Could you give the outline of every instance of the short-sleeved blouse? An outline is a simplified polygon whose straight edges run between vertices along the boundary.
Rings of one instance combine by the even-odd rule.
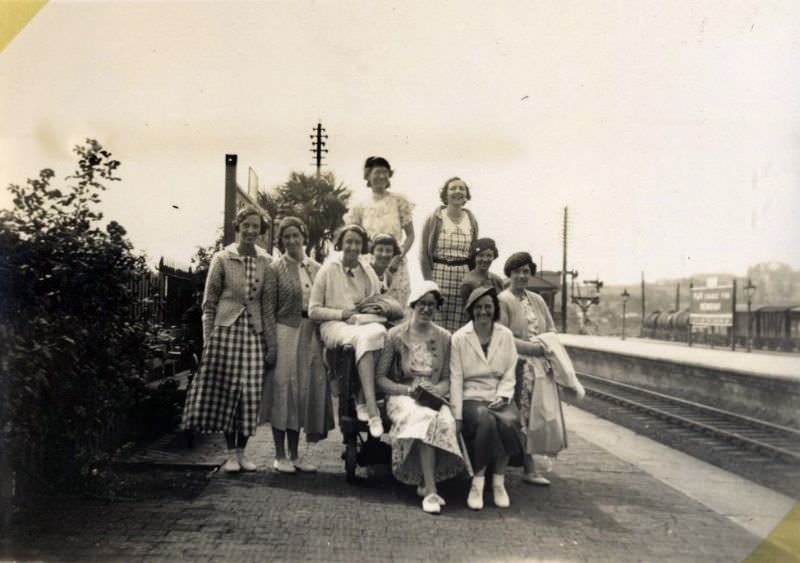
[[[358,224],[365,228],[371,238],[380,233],[386,233],[394,236],[398,243],[402,243],[404,234],[403,227],[412,222],[412,213],[414,205],[404,195],[388,191],[384,197],[377,199],[372,195],[356,203],[348,212],[345,217],[345,222]]]

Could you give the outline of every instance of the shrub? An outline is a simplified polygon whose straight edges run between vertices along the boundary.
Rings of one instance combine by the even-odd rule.
[[[73,149],[78,157],[78,167],[61,188],[53,186],[55,173],[47,168],[24,185],[10,185],[14,207],[0,217],[0,336],[0,377],[7,383],[1,409],[11,464],[19,468],[25,452],[33,446],[43,457],[43,478],[55,484],[80,482],[98,452],[110,422],[126,411],[133,398],[132,385],[142,358],[145,333],[144,325],[132,320],[131,282],[145,271],[143,257],[135,255],[123,227],[113,221],[101,227],[102,214],[95,209],[106,182],[120,180],[115,175],[120,163],[96,141],[89,140]]]

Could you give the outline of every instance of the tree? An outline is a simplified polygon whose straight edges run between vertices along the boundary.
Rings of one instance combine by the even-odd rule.
[[[347,210],[351,192],[345,185],[337,182],[333,174],[328,172],[316,176],[310,176],[300,172],[292,172],[287,182],[276,187],[271,194],[259,193],[258,203],[279,221],[282,217],[293,215],[303,220],[309,229],[309,239],[306,246],[307,252],[320,262],[325,258],[338,228],[343,225],[343,217]]]
[[[107,182],[119,181],[115,174],[120,164],[99,142],[90,139],[73,149],[79,159],[76,171],[66,178],[63,187],[54,187],[55,171],[46,168],[23,185],[12,184],[13,208],[0,217],[0,377],[6,384],[2,401],[3,426],[12,463],[20,469],[31,469],[20,462],[27,447],[43,455],[44,478],[50,483],[75,482],[75,478],[86,474],[111,419],[131,404],[144,347],[145,327],[132,320],[132,281],[147,271],[143,257],[135,255],[124,228],[114,220],[101,228],[102,214],[94,209]]]

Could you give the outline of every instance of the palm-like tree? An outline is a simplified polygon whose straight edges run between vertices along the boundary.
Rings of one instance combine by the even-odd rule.
[[[309,231],[309,239],[306,245],[307,252],[320,262],[326,257],[336,231],[343,223],[343,217],[347,210],[351,192],[343,183],[338,183],[331,172],[310,176],[300,172],[292,172],[287,182],[275,187],[270,194],[259,192],[258,203],[278,221],[285,216],[296,216],[305,222]]]

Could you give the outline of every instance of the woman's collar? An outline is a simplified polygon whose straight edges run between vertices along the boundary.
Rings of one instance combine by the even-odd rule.
[[[295,263],[299,265],[307,265],[308,261],[308,257],[303,250],[302,260],[298,260],[293,257],[287,252],[285,252],[283,256],[291,263]]]
[[[233,242],[225,247],[224,250],[228,251],[231,254],[236,257],[243,257],[239,252],[237,243]],[[269,257],[269,254],[263,248],[258,245],[254,245],[255,252],[257,257]]]

